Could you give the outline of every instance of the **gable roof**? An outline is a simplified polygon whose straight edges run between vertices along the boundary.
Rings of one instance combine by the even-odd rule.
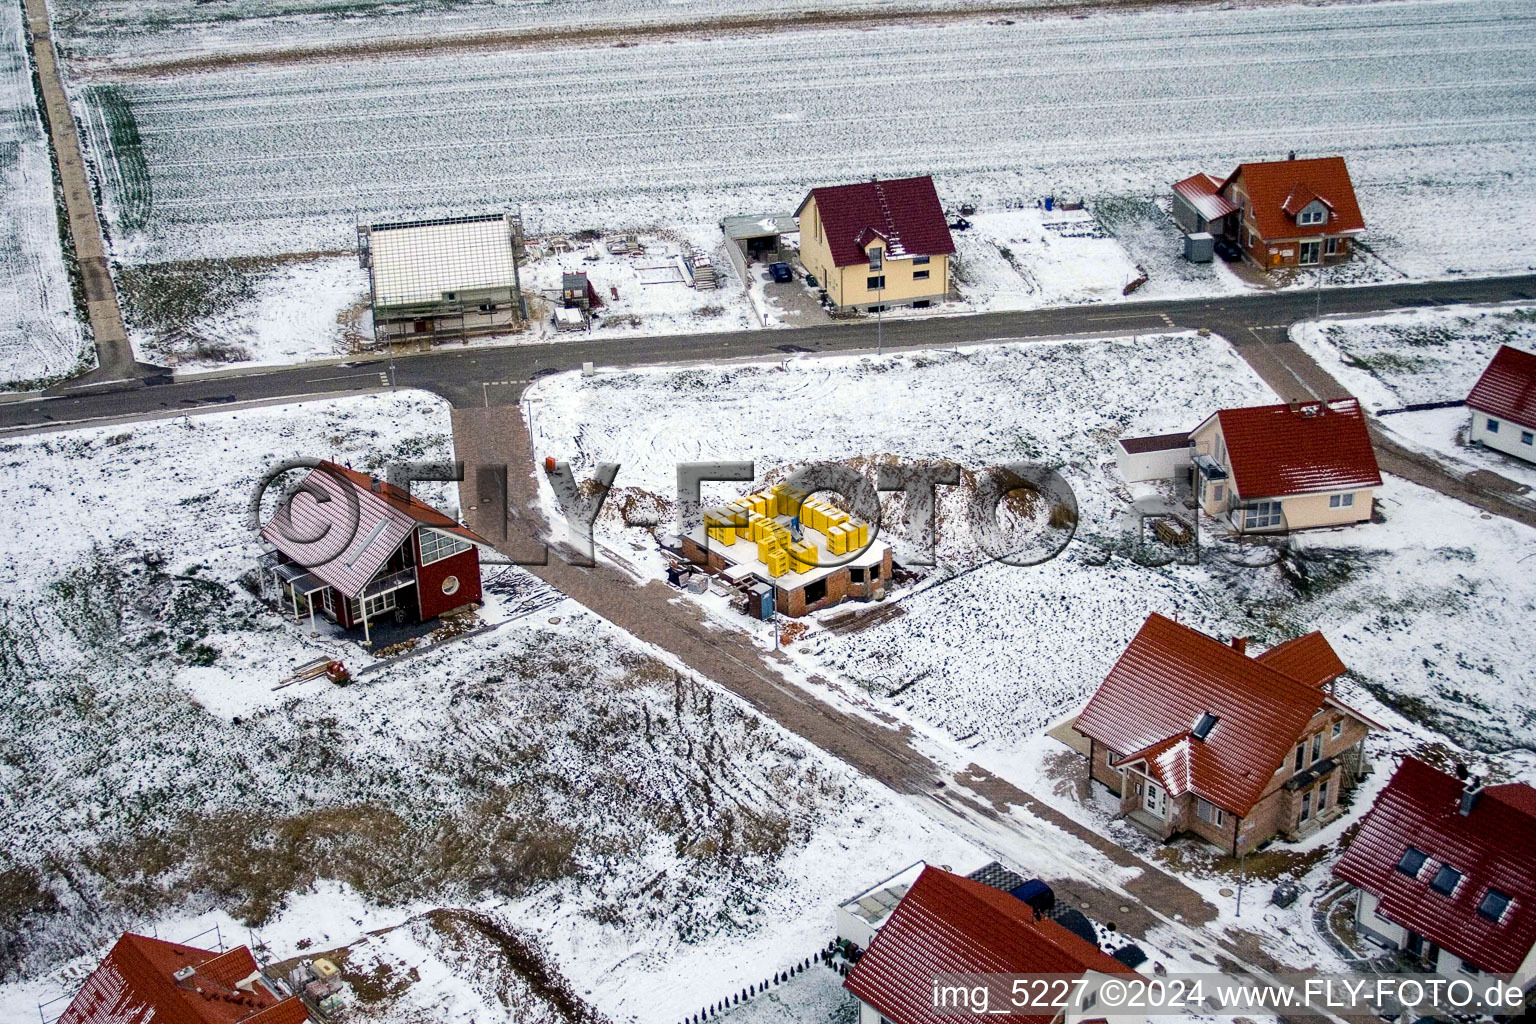
[[[1237,211],[1238,207],[1220,192],[1223,181],[1201,171],[1173,185],[1173,191],[1184,199],[1207,221],[1213,221]]]
[[[1485,787],[1477,796],[1469,814],[1459,814],[1462,781],[1411,757],[1406,756],[1333,870],[1341,878],[1379,897],[1379,912],[1483,970],[1502,974],[1515,973],[1536,941],[1536,788],[1515,784]],[[1511,899],[1501,922],[1489,921],[1477,909],[1491,885]],[[1446,863],[1464,875],[1449,897],[1435,892],[1427,884]],[[1396,864],[1411,845],[1429,856],[1414,877],[1399,871]]]
[[[885,241],[887,254],[893,258],[952,254],[956,250],[931,176],[881,180],[812,189],[795,213],[798,218],[813,197],[835,267],[851,266],[868,260],[864,249],[877,237]]]
[[[1268,241],[1322,233],[1335,234],[1363,231],[1365,227],[1345,161],[1341,156],[1319,158],[1243,163],[1221,185],[1222,195],[1231,197],[1230,186],[1239,179],[1249,201],[1249,208],[1260,235]],[[1300,226],[1295,218],[1313,198],[1322,199],[1331,214],[1323,225]]]
[[[125,932],[89,978],[56,1024],[193,1024],[301,1024],[311,1020],[301,1000],[295,996],[280,997],[259,982],[246,991],[235,986],[260,970],[247,946],[220,953]],[[194,971],[179,981],[174,975],[187,967]]]
[[[1381,486],[1382,482],[1363,411],[1355,398],[1290,405],[1285,404],[1221,410],[1214,415],[1220,422],[1237,493],[1246,500]]]
[[[1375,724],[1308,682],[1289,676],[1261,658],[1251,658],[1228,645],[1154,612],[1150,614],[1075,722],[1076,730],[1124,756],[1121,764],[1142,760],[1174,797],[1192,792],[1235,814],[1246,815],[1264,792],[1276,767],[1286,758],[1316,713],[1326,705],[1345,711],[1369,725]],[[1202,741],[1191,732],[1206,713],[1216,716],[1216,723]],[[1315,654],[1313,641],[1300,649]]]
[[[1255,660],[1291,678],[1319,689],[1345,673],[1348,669],[1320,631],[1312,632],[1283,642],[1258,655]]]
[[[1527,428],[1536,429],[1536,354],[1504,345],[1498,350],[1469,394],[1466,403],[1469,407],[1513,422]]]
[[[418,525],[443,531],[482,547],[491,548],[490,543],[429,505],[415,499],[400,487],[325,460],[308,473],[299,487],[319,490],[328,500],[318,501],[311,492],[301,501],[290,500],[280,507],[260,532],[260,536],[287,557],[305,566],[310,574],[349,598],[357,597]]]
[[[933,978],[940,974],[1059,974],[1079,976],[1090,971],[1131,976],[1136,973],[1048,917],[1037,920],[1031,907],[1013,896],[985,884],[929,866],[918,877],[847,977],[844,986],[887,1018],[905,1024],[951,1024],[954,1012],[933,1006]],[[1012,1019],[1049,1023],[1054,1014],[1015,1014]]]

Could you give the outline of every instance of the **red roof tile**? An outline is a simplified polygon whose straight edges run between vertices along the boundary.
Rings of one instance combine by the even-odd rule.
[[[1351,398],[1327,402],[1228,409],[1216,413],[1224,437],[1236,493],[1247,500],[1374,487],[1382,484],[1364,415],[1357,401]]]
[[[1235,212],[1239,208],[1219,192],[1223,181],[1201,172],[1174,184],[1173,191],[1185,199],[1206,221],[1213,221]]]
[[[241,947],[223,954],[126,932],[90,977],[56,1024],[197,1024],[303,1024],[311,1019],[298,997],[280,998],[258,981],[249,992],[234,987],[259,969],[248,948]],[[174,974],[189,966],[194,972],[179,981]]]
[[[1291,677],[1204,634],[1152,612],[1077,719],[1075,729],[1129,759],[1144,760],[1175,797],[1190,791],[1233,813],[1244,816],[1253,807],[1318,710],[1329,704],[1372,724],[1313,685]],[[1204,740],[1195,739],[1190,732],[1205,713],[1216,715],[1217,722]]]
[[[876,236],[885,240],[890,257],[952,254],[955,250],[943,210],[930,176],[883,180],[813,189],[796,213],[799,217],[809,199],[814,198],[835,266],[853,266],[868,259],[864,249]]]
[[[1319,688],[1345,674],[1347,668],[1321,632],[1316,631],[1281,643],[1258,655],[1255,660],[1296,680]]]
[[[912,885],[847,978],[844,986],[887,1018],[905,1024],[953,1024],[953,1012],[934,1008],[932,990],[936,974],[1062,974],[1076,976],[1090,971],[1126,975],[1136,973],[1049,918],[1035,920],[1033,909],[1008,893],[934,867],[926,867]],[[1012,1018],[1047,1023],[1053,1014],[1017,1015]]]
[[[1239,182],[1247,194],[1252,217],[1262,238],[1269,241],[1321,234],[1335,234],[1363,230],[1365,226],[1345,162],[1341,157],[1247,163],[1241,164],[1222,185],[1222,194],[1231,198],[1233,182]],[[1297,225],[1296,216],[1312,198],[1321,198],[1330,209],[1330,216],[1323,225]]]
[[[1382,915],[1426,937],[1454,955],[1492,973],[1514,973],[1536,942],[1536,789],[1516,784],[1487,787],[1479,794],[1468,816],[1458,813],[1463,784],[1457,778],[1408,756],[1375,802],[1333,873],[1378,897]],[[1490,921],[1477,911],[1490,886],[1511,898],[1501,921]],[[1427,884],[1446,863],[1464,875],[1450,896],[1441,896]],[[1397,870],[1397,864],[1410,845],[1429,857],[1414,877]]]
[[[490,548],[490,543],[442,513],[389,483],[324,460],[318,469],[311,470],[301,485],[316,487],[330,499],[320,502],[311,494],[280,507],[261,531],[261,537],[289,558],[306,566],[309,573],[348,598],[357,597],[418,525],[457,535],[468,542]]]
[[[1496,353],[1468,396],[1466,403],[1469,407],[1515,423],[1527,428],[1536,429],[1536,355],[1504,345]]]

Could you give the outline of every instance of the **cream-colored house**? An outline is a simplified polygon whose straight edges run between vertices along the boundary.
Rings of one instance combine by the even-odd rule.
[[[897,306],[924,307],[943,300],[950,290],[950,256],[956,251],[931,177],[920,177],[814,188],[795,212],[799,220],[801,265],[817,278],[835,308],[870,311]]]
[[[1371,519],[1374,490],[1382,484],[1363,412],[1355,399],[1220,410],[1190,432],[1191,480],[1197,501],[1207,516],[1226,516],[1237,532],[1273,532],[1357,523]]]

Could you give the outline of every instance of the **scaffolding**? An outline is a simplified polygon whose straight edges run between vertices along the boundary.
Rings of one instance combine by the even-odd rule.
[[[527,307],[520,285],[520,265],[525,256],[523,223],[519,213],[498,213],[483,215],[357,225],[357,249],[360,266],[369,271],[375,342],[464,340],[473,335],[515,329],[527,320]]]

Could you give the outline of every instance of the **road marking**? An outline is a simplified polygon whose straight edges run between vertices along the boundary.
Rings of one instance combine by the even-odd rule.
[[[1158,314],[1166,325],[1171,328],[1175,326],[1174,322],[1166,312]]]
[[[372,377],[376,376],[382,379],[387,384],[387,375],[383,373],[364,372],[359,373],[327,377],[306,379],[305,383],[313,383],[333,381],[351,379],[359,377]]]

